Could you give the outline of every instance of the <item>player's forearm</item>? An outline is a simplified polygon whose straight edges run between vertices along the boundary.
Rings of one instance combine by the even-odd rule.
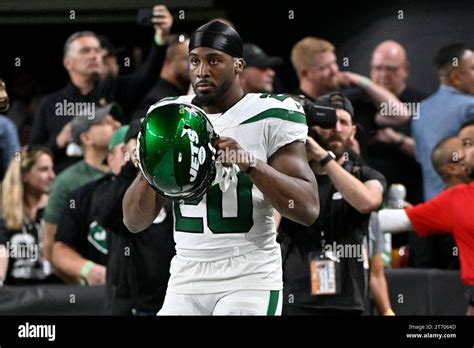
[[[166,200],[158,195],[156,193],[148,184],[142,175],[138,175],[125,193],[122,204],[123,212],[123,222],[129,231],[136,233],[142,231],[152,224],[154,220],[163,206]]]
[[[249,176],[252,181],[260,190],[273,207],[279,211],[282,216],[304,225],[312,225],[319,215],[319,198],[316,180],[312,181],[288,176],[278,171],[269,165],[259,160],[256,167],[253,168]]]
[[[367,214],[378,209],[383,201],[382,193],[373,192],[363,183],[344,169],[340,164],[335,161],[330,161],[324,168],[335,187],[341,194],[344,199],[354,208],[362,214]],[[311,165],[315,164],[313,161]]]

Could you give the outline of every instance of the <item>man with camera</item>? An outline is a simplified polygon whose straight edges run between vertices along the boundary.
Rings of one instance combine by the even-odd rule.
[[[317,179],[321,205],[321,213],[319,218],[313,225],[306,227],[283,218],[280,227],[280,236],[282,240],[284,285],[283,314],[290,315],[360,315],[364,309],[363,298],[365,294],[363,236],[367,234],[370,213],[378,209],[381,204],[386,183],[384,178],[379,172],[360,164],[354,154],[349,153],[356,130],[353,122],[354,112],[350,101],[338,92],[320,97],[316,101],[319,105],[336,109],[337,121],[335,125],[327,129],[309,124],[309,134],[306,145],[309,163]]]

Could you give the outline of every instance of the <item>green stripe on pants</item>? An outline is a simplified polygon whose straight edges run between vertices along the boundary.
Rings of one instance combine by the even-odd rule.
[[[270,292],[270,296],[268,308],[267,313],[268,316],[274,316],[276,312],[278,304],[279,294],[279,290],[271,290]]]

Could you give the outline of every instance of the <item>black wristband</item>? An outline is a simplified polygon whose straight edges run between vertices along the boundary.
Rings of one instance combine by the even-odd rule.
[[[324,166],[332,160],[336,159],[335,158],[334,154],[332,152],[328,152],[328,153],[324,158],[319,161],[319,165],[322,167]]]

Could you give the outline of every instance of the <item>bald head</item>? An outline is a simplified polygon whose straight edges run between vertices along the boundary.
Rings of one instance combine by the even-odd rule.
[[[446,185],[447,186],[451,186],[458,183],[469,182],[468,171],[464,163],[464,160],[466,156],[463,147],[462,141],[457,137],[451,137],[441,140],[434,148],[431,155],[432,164],[436,171],[441,177]]]
[[[395,41],[391,40],[387,40],[380,43],[374,50],[372,55],[379,54],[388,59],[392,59],[396,60],[401,63],[406,62],[407,58],[406,57],[406,52],[403,46],[399,43]]]
[[[408,61],[404,47],[396,41],[388,40],[380,43],[373,51],[371,61],[371,79],[378,84],[383,86],[396,95],[400,95],[406,87],[406,80],[408,76]]]

